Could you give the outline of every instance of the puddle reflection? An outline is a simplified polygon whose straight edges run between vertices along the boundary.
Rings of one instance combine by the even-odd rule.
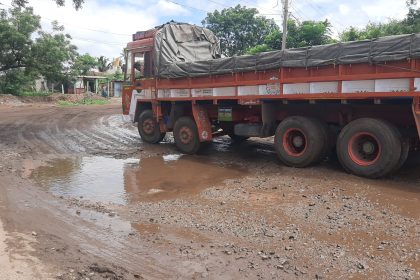
[[[139,159],[119,159],[103,157],[88,157],[59,159],[52,161],[46,166],[39,167],[32,172],[31,178],[43,187],[47,188],[56,195],[77,198],[81,198],[97,202],[124,204],[140,201],[153,201],[171,199],[195,194],[208,187],[221,184],[226,180],[245,176],[247,171],[237,165],[212,162],[204,158],[172,154],[170,155],[158,156]]]

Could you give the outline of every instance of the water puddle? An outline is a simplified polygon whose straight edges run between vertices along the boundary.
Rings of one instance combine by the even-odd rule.
[[[224,180],[242,177],[248,174],[246,170],[237,165],[215,162],[202,157],[186,156],[178,154],[163,155],[137,159],[119,159],[103,157],[86,157],[59,159],[50,161],[48,165],[39,167],[33,171],[30,177],[40,185],[58,196],[78,198],[107,203],[127,204],[139,201],[154,201],[179,198],[198,193],[206,188],[222,184]]]

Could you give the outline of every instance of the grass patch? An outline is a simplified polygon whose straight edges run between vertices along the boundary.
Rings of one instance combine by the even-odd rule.
[[[103,105],[111,103],[107,100],[102,99],[98,99],[84,98],[84,99],[77,101],[73,102],[64,100],[58,101],[58,104],[61,106],[71,106],[88,105]]]
[[[35,97],[40,96],[38,97],[43,97],[52,95],[52,92],[44,92],[40,91],[42,92],[30,91],[26,91],[28,92],[22,92],[17,95],[20,96]]]

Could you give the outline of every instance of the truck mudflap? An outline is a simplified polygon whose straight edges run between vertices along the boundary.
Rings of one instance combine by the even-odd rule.
[[[200,142],[202,142],[211,141],[213,137],[212,134],[212,129],[209,117],[208,118],[207,110],[201,106],[197,104],[193,104],[192,107],[193,116],[197,126]]]
[[[420,97],[417,96],[413,98],[413,106],[412,104],[413,115],[416,123],[418,136],[420,141]]]

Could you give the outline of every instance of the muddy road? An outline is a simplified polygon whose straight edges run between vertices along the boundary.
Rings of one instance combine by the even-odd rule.
[[[270,140],[252,139],[240,144],[232,144],[228,137],[217,139],[197,156],[186,156],[178,153],[169,134],[160,145],[142,144],[135,127],[121,122],[119,103],[109,105],[62,108],[46,104],[14,107],[0,104],[0,279],[312,279],[420,279],[420,167],[408,166],[390,178],[379,180],[368,180],[345,174],[333,159],[318,166],[305,169],[288,168],[278,163]]]

